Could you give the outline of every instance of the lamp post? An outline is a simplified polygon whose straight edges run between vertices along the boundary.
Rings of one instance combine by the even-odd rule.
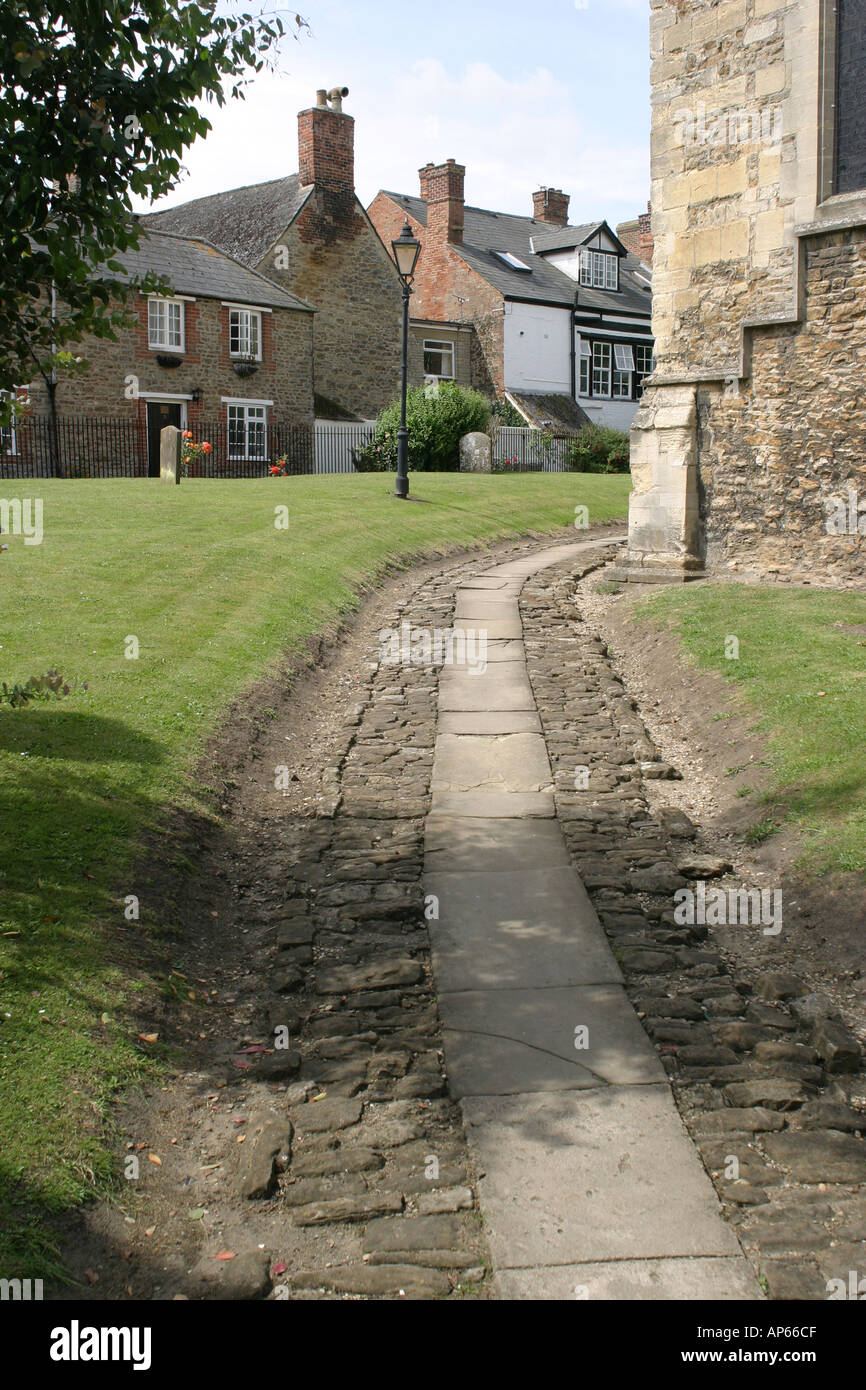
[[[406,500],[409,491],[408,472],[408,438],[407,417],[409,303],[416,264],[421,248],[420,243],[413,235],[411,226],[407,218],[399,238],[391,242],[403,293],[402,348],[401,407],[401,422],[398,434],[398,459],[395,496]]]

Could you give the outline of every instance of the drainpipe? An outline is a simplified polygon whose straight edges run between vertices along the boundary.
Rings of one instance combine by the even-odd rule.
[[[571,326],[570,347],[571,391],[573,399],[577,400],[576,344],[575,343],[576,315],[579,302],[579,288],[575,291]]]

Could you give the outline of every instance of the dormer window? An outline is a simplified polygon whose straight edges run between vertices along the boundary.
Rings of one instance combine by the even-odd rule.
[[[618,291],[618,257],[614,254],[581,248],[580,253],[580,284],[583,286]]]
[[[148,337],[149,347],[154,350],[184,352],[184,309],[183,300],[152,298],[148,302]]]

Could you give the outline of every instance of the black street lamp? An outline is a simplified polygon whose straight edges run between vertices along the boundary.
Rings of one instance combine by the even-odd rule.
[[[420,243],[413,235],[411,226],[407,218],[399,238],[392,241],[393,252],[401,283],[403,295],[401,412],[401,422],[398,434],[398,460],[395,496],[406,499],[409,491],[408,472],[408,438],[407,417],[409,304],[416,265],[421,248]]]

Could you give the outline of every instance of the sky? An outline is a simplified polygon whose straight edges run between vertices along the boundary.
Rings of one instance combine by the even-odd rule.
[[[570,221],[578,223],[604,218],[613,225],[645,211],[649,190],[649,0],[499,0],[374,1],[301,0],[301,12],[311,27],[299,42],[285,41],[277,71],[257,74],[244,100],[204,107],[214,129],[187,152],[185,181],[154,207],[166,208],[196,197],[297,172],[297,111],[315,104],[317,88],[349,87],[343,109],[355,117],[356,191],[366,207],[381,188],[417,195],[419,167],[453,158],[466,166],[466,202],[472,205],[531,216],[533,190],[547,184],[571,194]],[[149,208],[138,199],[135,211]]]

